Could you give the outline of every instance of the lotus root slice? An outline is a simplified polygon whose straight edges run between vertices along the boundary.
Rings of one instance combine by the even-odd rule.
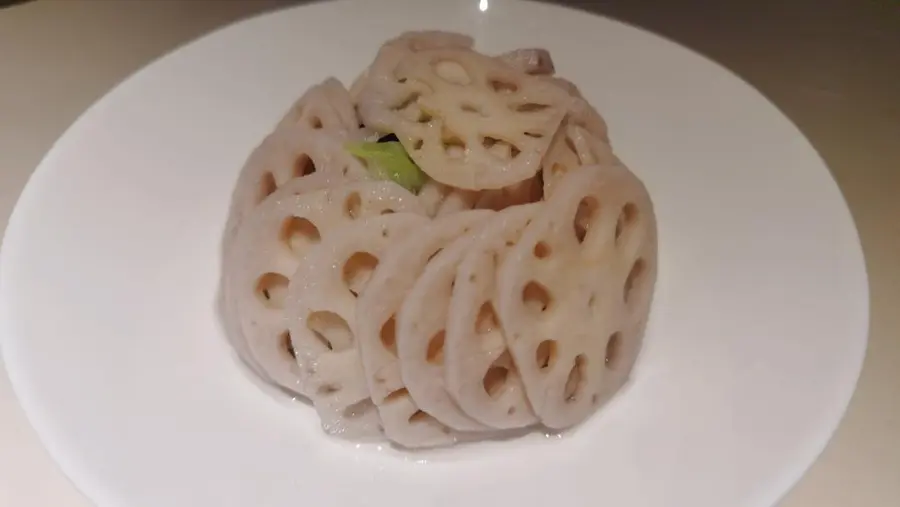
[[[395,244],[385,253],[366,290],[358,300],[356,334],[371,395],[381,415],[387,438],[407,447],[453,444],[456,438],[452,431],[416,405],[403,382],[397,348],[397,315],[408,292],[413,286],[431,257],[459,236],[468,233],[494,212],[485,210],[473,210],[438,218]]]
[[[530,76],[496,59],[463,49],[442,49],[408,53],[399,59],[393,74],[383,79],[394,79],[391,96],[372,94],[379,99],[361,104],[360,113],[367,125],[379,119],[383,129],[396,133],[413,159],[436,181],[458,188],[472,190],[497,189],[523,181],[536,173],[547,148],[571,101],[567,93],[550,82]]]
[[[545,203],[545,210],[527,226],[500,266],[498,277],[498,315],[511,353],[519,369],[531,405],[543,424],[551,428],[560,429],[578,424],[610,398],[625,382],[639,351],[655,282],[657,257],[656,224],[652,205],[645,188],[638,178],[622,165],[581,166],[563,176],[554,192]]]
[[[292,105],[279,122],[276,129],[290,128],[299,125],[312,130],[321,130],[339,138],[352,138],[356,136],[359,130],[359,124],[351,96],[345,87],[336,78],[330,78],[312,87],[307,91]]]
[[[598,138],[585,128],[572,124],[565,124],[556,134],[542,166],[543,193],[549,196],[553,191],[554,186],[562,176],[571,170],[583,165],[600,165],[604,166],[619,163],[608,141]]]
[[[426,223],[428,219],[423,214],[396,213],[356,218],[353,223],[337,230],[327,239],[311,250],[289,282],[288,298],[289,306],[287,320],[299,370],[300,384],[313,402],[327,432],[351,438],[380,434],[381,429],[378,414],[371,402],[354,331],[358,295],[365,290],[368,281],[388,246]],[[361,407],[373,408],[355,413]]]
[[[444,353],[446,386],[449,393],[470,416],[493,428],[506,429],[526,427],[537,422],[526,396],[518,370],[509,352],[502,327],[496,313],[496,271],[507,250],[516,243],[524,227],[539,214],[543,206],[539,203],[511,208],[495,215],[480,231],[457,267],[454,287],[448,313]]]
[[[365,218],[390,212],[424,213],[414,196],[392,182],[357,182],[335,188],[295,194],[303,189],[304,179],[298,179],[279,190],[259,206],[247,219],[246,226],[241,229],[231,249],[226,281],[232,318],[238,322],[244,344],[241,349],[272,381],[292,391],[308,394],[298,383],[299,377],[296,355],[284,317],[286,302],[284,297],[289,281],[310,250],[344,226]]]
[[[300,124],[289,128],[279,129],[268,136],[251,154],[240,174],[233,193],[229,219],[226,229],[226,239],[234,235],[247,214],[280,187],[295,179],[313,176],[324,179],[326,184],[334,185],[349,181],[370,179],[369,173],[363,164],[344,149],[342,141],[324,132],[309,129]]]
[[[444,424],[458,431],[483,431],[488,428],[467,415],[449,394],[445,386],[444,375],[444,346],[449,305],[454,288],[457,265],[467,251],[475,236],[473,232],[459,237],[449,244],[431,259],[407,295],[397,315],[396,328],[397,348],[403,382],[418,407]]]
[[[219,298],[219,306],[226,336],[232,345],[241,361],[262,377],[271,380],[270,376],[262,366],[255,360],[243,331],[239,313],[239,303],[241,296],[235,293],[241,290],[234,287],[234,276],[240,269],[240,265],[236,259],[238,249],[235,245],[238,231],[234,231],[230,235],[226,235],[222,244],[222,259],[221,282]],[[277,203],[285,199],[291,199],[298,195],[310,193],[326,188],[329,183],[327,179],[317,176],[293,179],[267,198],[271,203],[261,207],[275,208]]]

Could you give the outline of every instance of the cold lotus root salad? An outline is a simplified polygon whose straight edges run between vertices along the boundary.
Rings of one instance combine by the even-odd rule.
[[[241,358],[264,380],[311,401],[327,433],[360,441],[386,439],[405,448],[446,446],[532,426],[560,430],[579,424],[605,404],[626,381],[638,355],[651,304],[657,269],[657,234],[653,206],[643,183],[613,154],[604,120],[571,83],[556,76],[549,52],[539,49],[521,49],[492,57],[475,51],[471,37],[446,32],[411,32],[384,43],[370,67],[347,89],[333,77],[307,90],[248,158],[235,187],[224,242],[222,291],[227,334]]]

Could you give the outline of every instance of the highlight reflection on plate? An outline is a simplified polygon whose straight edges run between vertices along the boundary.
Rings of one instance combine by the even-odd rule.
[[[55,145],[31,179],[11,219],[0,260],[0,339],[12,383],[33,425],[66,474],[99,506],[287,506],[306,501],[338,506],[378,505],[617,504],[633,506],[771,506],[815,459],[841,417],[855,385],[866,343],[868,302],[861,251],[849,213],[826,167],[794,126],[757,92],[715,64],[660,38],[609,20],[538,3],[496,0],[436,2],[426,9],[413,0],[378,2],[348,0],[300,7],[239,23],[186,46],[139,72],[92,107]],[[438,28],[469,33],[489,53],[530,45],[550,48],[560,73],[572,79],[607,119],[617,152],[647,185],[655,201],[660,233],[660,276],[645,348],[632,382],[604,411],[564,438],[529,437],[416,454],[341,443],[324,437],[309,406],[287,401],[255,384],[227,349],[214,313],[219,241],[233,180],[247,154],[302,90],[331,74],[348,84],[382,41],[404,30]]]

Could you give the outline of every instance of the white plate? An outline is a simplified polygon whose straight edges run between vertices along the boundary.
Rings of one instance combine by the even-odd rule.
[[[849,213],[826,167],[797,129],[757,92],[720,67],[666,40],[612,21],[546,5],[509,1],[382,2],[355,0],[301,7],[240,23],[190,44],[139,72],[92,107],[55,145],[29,182],[10,223],[0,264],[0,335],[9,373],[29,418],[64,471],[101,507],[472,506],[618,505],[632,507],[761,507],[773,504],[819,454],[846,408],[861,366],[867,336],[867,288],[861,251]],[[660,229],[661,271],[646,347],[632,383],[608,408],[566,438],[531,437],[416,454],[339,443],[324,436],[308,406],[286,401],[252,381],[227,348],[214,313],[219,242],[232,184],[246,155],[304,88],[332,74],[347,82],[370,61],[378,44],[403,29],[440,28],[469,32],[486,52],[539,45],[551,49],[561,74],[573,79],[607,119],[619,154],[645,181],[656,203]]]

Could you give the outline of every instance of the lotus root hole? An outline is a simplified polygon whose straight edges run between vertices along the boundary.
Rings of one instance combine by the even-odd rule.
[[[257,204],[273,193],[277,190],[277,185],[273,173],[269,172],[265,172],[260,179],[258,189]]]
[[[408,397],[408,390],[405,388],[401,388],[388,394],[385,398],[385,402],[388,403],[396,401],[402,398]]]
[[[435,73],[444,80],[450,83],[460,85],[467,85],[471,83],[471,77],[464,67],[458,62],[450,60],[443,60],[437,62],[434,66]]]
[[[300,155],[295,159],[293,169],[293,178],[299,178],[312,174],[317,170],[311,158],[306,155]]]
[[[418,123],[428,123],[432,121],[433,117],[432,115],[425,111],[420,111],[417,120]]]
[[[490,87],[494,92],[504,94],[508,94],[515,93],[519,89],[518,85],[510,81],[501,79],[491,79],[488,83]]]
[[[476,332],[483,335],[491,332],[499,327],[499,321],[492,303],[488,301],[482,304],[477,315],[475,326]]]
[[[464,112],[477,114],[483,117],[487,117],[487,115],[482,108],[476,105],[469,103],[464,103],[460,105],[460,109]]]
[[[396,325],[395,316],[391,316],[383,325],[380,331],[380,340],[384,348],[390,352],[395,357],[397,357],[396,334]]]
[[[360,215],[360,209],[362,205],[361,195],[357,192],[352,192],[345,198],[344,209],[345,215],[351,219],[357,219]]]
[[[299,256],[303,255],[314,245],[320,242],[321,238],[320,232],[316,226],[308,219],[301,217],[288,217],[284,221],[280,231],[280,239],[291,251]]]
[[[551,297],[546,287],[535,281],[530,281],[525,286],[522,293],[522,298],[524,305],[534,313],[542,313],[548,310],[551,304]]]
[[[446,133],[442,138],[442,144],[444,149],[449,157],[458,159],[463,157],[465,155],[466,147],[465,143],[458,135],[450,133]]]
[[[323,349],[335,351],[340,351],[345,350],[353,346],[353,335],[347,322],[340,316],[334,312],[326,311],[315,311],[310,314],[306,320],[307,327],[313,334]]]
[[[319,386],[317,390],[317,394],[323,396],[328,396],[333,395],[341,390],[340,386],[336,384],[324,384]]]
[[[395,107],[395,110],[403,110],[408,108],[416,103],[420,96],[419,92],[414,92],[409,95],[401,102]]]
[[[317,116],[314,116],[310,118],[310,125],[312,128],[317,130],[323,128],[323,123],[321,119]]]
[[[424,140],[422,139],[416,139],[413,143],[413,151],[417,151],[421,150],[424,144]]]
[[[637,217],[637,208],[635,204],[631,203],[627,203],[621,210],[617,221],[615,233],[615,238],[617,242],[624,232],[626,228],[632,225],[635,221]]]
[[[615,332],[609,336],[606,347],[605,356],[605,364],[607,368],[614,369],[618,366],[620,357],[621,343],[621,332]]]
[[[626,304],[630,303],[631,298],[635,284],[643,274],[645,270],[646,264],[643,259],[639,258],[635,262],[626,278],[623,293],[623,297]]]
[[[343,281],[354,296],[358,296],[366,286],[372,274],[379,262],[377,258],[368,252],[356,252],[345,263],[343,269]]]
[[[349,419],[357,419],[376,409],[376,408],[373,402],[369,397],[345,408],[343,412],[343,416]]]
[[[502,393],[507,381],[509,374],[509,369],[503,366],[496,365],[496,363],[488,369],[483,378],[483,386],[486,393],[492,398],[496,398]]]
[[[564,400],[568,403],[576,401],[580,393],[586,382],[586,367],[587,359],[583,354],[579,354],[575,359],[564,388]]]
[[[543,111],[549,108],[550,106],[543,104],[528,102],[514,106],[514,111],[522,113],[530,113]]]
[[[535,359],[537,368],[542,371],[549,371],[555,363],[557,352],[557,344],[555,340],[544,340],[537,347],[535,355]]]
[[[524,132],[524,136],[525,135],[532,138],[539,139],[543,138],[545,134],[538,132],[529,132],[528,131]]]
[[[490,154],[503,160],[508,160],[517,157],[521,152],[521,150],[513,144],[490,136],[484,136],[482,139],[482,145]]]
[[[285,330],[279,335],[278,339],[278,343],[280,348],[285,355],[291,359],[296,359],[296,352],[293,346],[291,338],[289,331]]]
[[[544,241],[540,241],[536,243],[533,249],[533,254],[536,258],[540,259],[544,259],[548,257],[551,253],[550,247],[548,243]]]
[[[270,273],[263,274],[257,281],[256,288],[256,293],[263,305],[269,308],[278,309],[283,308],[289,282],[286,277],[278,273]]]
[[[507,411],[507,415],[511,416],[515,414],[516,410],[517,409],[513,406],[510,406]]]
[[[599,210],[599,202],[593,197],[589,196],[581,199],[579,203],[573,223],[575,236],[579,243],[583,243],[590,227],[597,215]]]
[[[439,365],[443,364],[444,354],[445,330],[441,330],[430,339],[427,347],[426,358],[428,362],[435,365]]]
[[[424,423],[434,419],[430,415],[425,412],[421,410],[418,410],[409,417],[408,422],[411,424]]]

